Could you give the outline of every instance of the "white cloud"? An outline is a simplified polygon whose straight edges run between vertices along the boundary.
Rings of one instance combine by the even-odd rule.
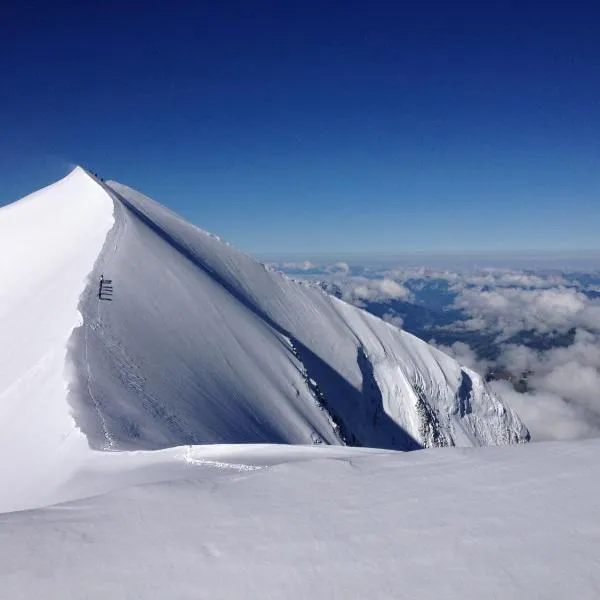
[[[567,363],[557,366],[545,375],[539,375],[535,377],[534,382],[538,388],[557,393],[564,398],[568,398],[593,410],[598,412],[600,417],[600,374],[597,366],[583,365],[573,360]]]
[[[596,300],[591,300],[584,294],[572,288],[555,288],[534,290],[515,288],[499,288],[491,290],[484,290],[477,288],[469,288],[461,290],[454,303],[454,307],[461,309],[470,314],[473,322],[477,324],[479,329],[482,322],[486,323],[488,329],[500,332],[505,338],[524,330],[535,330],[541,333],[547,333],[553,331],[566,331],[574,327],[583,326],[587,328],[600,331],[600,303]],[[460,324],[463,328],[468,326],[468,322]]]
[[[458,363],[471,369],[483,376],[487,373],[492,363],[490,361],[480,360],[468,344],[458,341],[449,346],[438,344],[433,340],[429,342],[443,352],[454,358]]]
[[[283,269],[290,270],[307,271],[312,270],[317,268],[317,266],[309,261],[304,261],[300,262],[284,262],[282,265]]]
[[[348,263],[342,262],[338,262],[332,265],[331,265],[326,268],[327,272],[333,274],[339,274],[346,275],[350,273],[351,268]]]
[[[387,313],[383,315],[382,319],[387,322],[399,328],[402,328],[403,324],[403,319],[399,316],[392,313]]]
[[[535,370],[539,363],[539,354],[535,350],[523,345],[508,344],[503,347],[502,353],[498,361],[504,368],[513,373],[520,373]]]
[[[413,296],[409,289],[397,282],[388,278],[380,279],[369,279],[362,277],[353,277],[336,284],[342,289],[344,299],[351,303],[360,304],[361,301],[376,301],[385,302],[391,299],[399,299],[409,301],[413,300]]]
[[[394,281],[390,279],[384,279],[380,281],[380,289],[382,293],[389,297],[399,299],[404,299],[410,297],[411,295],[410,291],[405,287]]]
[[[579,406],[567,402],[559,396],[548,392],[520,393],[515,391],[509,383],[502,381],[497,381],[490,384],[493,389],[517,412],[529,430],[533,441],[562,440],[596,437],[600,436],[600,419],[591,418],[587,412]]]
[[[531,402],[535,406],[545,398],[548,402],[548,410],[552,411],[555,419],[561,414],[566,415],[570,423],[575,417],[582,418],[592,427],[600,432],[600,335],[578,328],[573,344],[562,348],[553,348],[544,352],[538,352],[521,345],[506,345],[498,361],[510,371],[516,373],[531,371],[528,383],[536,400]],[[540,412],[539,416],[546,424],[548,417]],[[562,405],[555,399],[560,398]]]

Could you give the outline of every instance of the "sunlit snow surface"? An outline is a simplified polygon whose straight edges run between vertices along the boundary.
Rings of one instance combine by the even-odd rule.
[[[77,299],[86,285],[88,276],[113,224],[113,207],[100,187],[79,168],[66,178],[13,204],[0,209],[0,417],[0,510],[6,506],[5,498],[10,497],[10,505],[28,504],[28,498],[41,489],[48,495],[70,465],[88,452],[87,440],[75,426],[67,400],[68,368],[65,363],[68,342],[74,328],[82,324]]]
[[[341,446],[344,439],[366,446],[406,449],[441,444],[481,446],[525,441],[527,431],[477,375],[421,341],[314,288],[280,276],[123,185],[104,185],[78,168],[62,181],[0,210],[0,327],[0,584],[0,598],[235,598],[596,597],[598,590],[598,510],[592,487],[599,474],[597,442],[481,449],[440,449],[406,454]],[[99,300],[97,292],[100,275],[114,282],[113,300]]]
[[[401,454],[335,447],[250,446],[179,449],[138,453],[96,453],[86,472],[79,474],[81,489],[96,492],[118,491],[38,510],[0,515],[0,586],[2,598],[93,599],[341,598],[507,599],[591,599],[600,597],[600,504],[597,497],[600,443],[596,441],[534,444],[500,448],[438,449]]]

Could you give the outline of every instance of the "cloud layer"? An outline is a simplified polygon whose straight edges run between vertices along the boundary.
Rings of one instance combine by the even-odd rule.
[[[540,333],[563,332],[573,328],[582,327],[595,331],[600,331],[600,301],[591,300],[583,293],[575,289],[562,286],[555,288],[542,289],[498,288],[490,290],[478,286],[462,288],[458,294],[453,306],[466,312],[472,317],[462,326],[469,329],[487,329],[497,331],[505,338],[525,330],[534,330]]]

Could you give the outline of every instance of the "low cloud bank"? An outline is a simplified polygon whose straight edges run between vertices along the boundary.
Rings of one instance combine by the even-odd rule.
[[[551,393],[539,392],[520,393],[515,391],[509,383],[502,381],[490,382],[491,387],[518,413],[530,431],[533,441],[539,441],[581,439],[600,436],[600,420],[596,413],[589,414],[585,409],[576,403],[572,403],[557,395]]]
[[[541,353],[522,345],[506,344],[498,361],[513,373],[532,372],[527,381],[532,392],[506,397],[522,415],[523,419],[527,422],[528,414],[534,428],[540,422],[542,439],[563,439],[567,437],[583,437],[600,435],[600,334],[579,328],[576,332],[574,342],[566,347],[553,348]],[[555,420],[555,435],[553,436],[552,420]]]
[[[502,338],[506,339],[520,331],[533,330],[540,333],[563,332],[573,328],[581,327],[594,331],[600,331],[600,301],[591,299],[577,289],[562,287],[543,289],[499,288],[490,290],[479,287],[460,289],[453,306],[463,310],[472,317],[461,326],[470,329],[486,329],[497,331]]]
[[[391,279],[384,278],[380,280],[372,280],[364,279],[363,283],[353,288],[347,290],[346,296],[360,301],[364,300],[369,301],[380,301],[390,299],[394,299],[411,300],[413,297],[412,293],[406,287]]]
[[[476,352],[466,343],[458,341],[450,345],[437,344],[435,341],[431,341],[430,343],[453,358],[462,365],[471,369],[484,376],[493,367],[493,363],[494,362],[478,358]]]

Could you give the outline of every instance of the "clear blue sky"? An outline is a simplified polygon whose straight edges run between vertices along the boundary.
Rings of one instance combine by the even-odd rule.
[[[261,253],[446,251],[599,248],[600,244],[600,5],[596,2],[283,2],[218,2],[102,3],[14,3],[0,12],[0,205],[11,201],[65,174],[74,162],[136,188],[247,251]]]

